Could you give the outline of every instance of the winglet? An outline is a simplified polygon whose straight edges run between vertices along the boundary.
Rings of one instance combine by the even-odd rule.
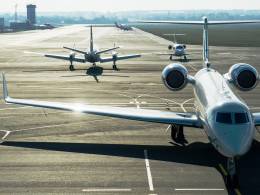
[[[6,102],[7,97],[8,98],[9,97],[8,94],[7,81],[6,83],[5,75],[6,74],[2,73],[3,85],[3,97]]]

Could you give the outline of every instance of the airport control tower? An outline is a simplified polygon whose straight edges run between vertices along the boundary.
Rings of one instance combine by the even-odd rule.
[[[30,4],[28,5],[27,6],[27,19],[30,23],[31,24],[36,24],[36,5]]]

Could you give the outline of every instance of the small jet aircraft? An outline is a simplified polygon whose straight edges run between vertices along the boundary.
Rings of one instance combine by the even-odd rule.
[[[173,56],[179,57],[183,57],[184,59],[182,60],[187,61],[187,57],[185,57],[189,54],[186,54],[185,49],[186,49],[186,45],[185,44],[181,44],[177,42],[176,36],[183,36],[186,34],[163,34],[166,36],[173,36],[173,44],[169,45],[168,48],[170,50],[174,52],[172,53],[167,55],[170,55],[170,60],[173,60]]]
[[[257,86],[259,79],[258,71],[251,65],[243,63],[234,64],[226,74],[222,75],[216,69],[212,68],[209,59],[208,32],[208,27],[212,25],[225,24],[260,23],[260,21],[214,21],[210,22],[205,16],[202,21],[180,21],[152,21],[146,23],[188,24],[197,25],[203,25],[203,68],[197,72],[194,76],[189,75],[188,70],[181,63],[173,63],[165,67],[162,73],[162,78],[166,87],[175,92],[181,90],[188,84],[192,86],[194,90],[196,112],[178,112],[164,111],[136,108],[117,107],[105,106],[98,106],[83,104],[53,102],[13,98],[8,95],[7,83],[3,73],[3,96],[6,103],[45,108],[76,112],[140,121],[144,121],[157,123],[170,124],[172,139],[176,142],[183,141],[184,136],[183,131],[183,127],[191,127],[204,129],[209,140],[216,150],[227,158],[227,175],[226,179],[227,185],[237,188],[238,184],[238,175],[236,167],[237,163],[237,158],[248,152],[250,148],[256,132],[256,126],[260,126],[260,113],[252,113],[246,103],[237,96],[232,89],[233,86],[242,91],[249,91],[253,89]]]
[[[117,22],[115,22],[115,26],[120,29],[126,31],[131,31],[134,29],[132,27],[125,24],[121,24]]]
[[[113,52],[111,57],[106,57],[102,58],[100,55],[114,50],[119,49],[119,47],[115,47],[100,51],[99,50],[94,48],[93,34],[92,27],[91,25],[90,27],[90,47],[89,51],[84,51],[73,48],[68,47],[64,47],[64,48],[72,51],[69,55],[64,55],[44,54],[45,58],[46,57],[64,60],[66,60],[70,62],[70,68],[69,66],[70,71],[74,71],[75,69],[73,63],[74,62],[79,62],[84,63],[88,62],[93,64],[91,71],[88,68],[87,74],[89,74],[99,72],[102,74],[103,69],[101,70],[99,66],[98,68],[96,65],[97,62],[103,63],[108,62],[113,62],[113,70],[114,70],[118,71],[119,69],[117,67],[116,62],[120,60],[124,60],[134,58],[141,57],[141,55],[139,54],[128,55],[118,56],[117,52]],[[76,52],[84,55],[84,57],[76,57]]]

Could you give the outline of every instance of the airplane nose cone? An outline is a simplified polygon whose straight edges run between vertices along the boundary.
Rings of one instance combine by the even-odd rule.
[[[223,137],[224,139],[224,144],[226,149],[225,149],[229,157],[230,156],[241,156],[245,154],[249,149],[251,145],[253,138],[252,128],[249,127],[251,126],[246,126],[242,125],[244,126],[238,127],[238,126],[232,129],[227,130],[230,132],[226,132]]]
[[[254,136],[254,129],[250,126],[252,125],[236,125],[236,126],[225,128],[218,129],[220,142],[222,142],[222,149],[221,153],[225,156],[229,157],[240,156],[244,155],[250,149]]]

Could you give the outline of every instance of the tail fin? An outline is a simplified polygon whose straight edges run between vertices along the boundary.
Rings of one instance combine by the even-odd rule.
[[[90,26],[90,50],[92,53],[94,49],[93,42],[93,35],[92,26]]]
[[[177,43],[177,39],[176,36],[185,36],[185,34],[178,34],[174,33],[172,34],[163,34],[166,36],[173,36],[173,43]]]
[[[208,26],[211,25],[220,25],[233,24],[237,24],[256,23],[260,23],[260,20],[249,20],[231,21],[208,21],[207,17],[203,17],[203,21],[139,21],[139,23],[155,23],[174,24],[182,24],[199,25],[203,25],[203,56],[204,66],[208,67],[210,66],[209,59],[209,49],[208,32]]]
[[[5,101],[7,101],[5,100],[9,97],[8,92],[7,83],[5,78],[5,74],[3,73],[2,72],[3,86],[3,97]]]

